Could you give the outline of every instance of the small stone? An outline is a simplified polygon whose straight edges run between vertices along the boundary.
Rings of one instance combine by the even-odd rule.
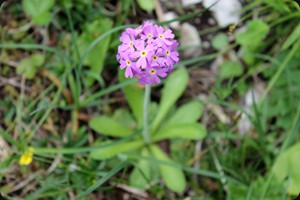
[[[165,21],[173,20],[174,19],[178,17],[178,15],[174,12],[168,12],[166,13],[165,13],[163,17]],[[173,29],[178,30],[179,28],[179,21],[175,21],[169,24],[169,26]]]
[[[203,2],[203,6],[207,8],[210,7],[212,7],[210,9],[212,12],[217,22],[220,27],[225,27],[232,24],[236,24],[239,22],[241,13],[241,9],[242,7],[240,2],[238,1],[240,0],[220,0],[216,3],[216,0],[204,0]],[[215,2],[215,5],[212,4],[214,4]]]
[[[188,57],[195,57],[200,55],[201,53],[202,52],[200,47],[201,43],[201,39],[197,30],[194,26],[186,22],[182,24],[180,31],[181,38],[180,39],[181,42],[180,42],[182,46],[191,46],[191,47],[184,49],[183,54]]]
[[[202,2],[202,0],[181,0],[182,4],[184,7],[188,7],[188,6],[196,4]]]

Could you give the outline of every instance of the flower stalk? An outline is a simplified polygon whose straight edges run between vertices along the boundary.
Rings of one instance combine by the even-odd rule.
[[[143,109],[143,113],[144,121],[143,126],[143,137],[146,144],[150,144],[151,142],[151,140],[148,123],[149,109],[150,97],[151,89],[151,85],[147,84],[146,83],[145,90],[144,102]]]

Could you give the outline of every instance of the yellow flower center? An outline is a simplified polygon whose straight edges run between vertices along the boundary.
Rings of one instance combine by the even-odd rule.
[[[157,57],[157,56],[154,55],[152,58],[155,62],[158,58]]]
[[[150,74],[152,74],[152,75],[156,73],[156,70],[152,69],[150,70]]]
[[[141,31],[141,29],[139,29],[135,32],[140,33]]]
[[[129,44],[129,46],[132,46],[133,44],[132,40]]]
[[[148,38],[152,38],[152,34],[149,33],[147,36]]]
[[[126,63],[129,67],[131,64],[132,63],[128,60],[127,59]]]
[[[166,52],[167,55],[170,55],[170,51],[168,49]]]
[[[147,54],[148,53],[144,50],[142,51],[141,52],[141,56],[146,56]]]
[[[163,39],[165,37],[161,34],[159,34],[159,38]]]

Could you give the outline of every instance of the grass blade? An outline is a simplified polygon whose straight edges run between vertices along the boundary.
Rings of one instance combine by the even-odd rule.
[[[103,177],[96,182],[95,184],[90,187],[85,191],[76,197],[75,200],[78,200],[83,198],[95,190],[108,180],[112,177],[122,169],[127,166],[129,162],[126,160],[125,160],[115,167]]]

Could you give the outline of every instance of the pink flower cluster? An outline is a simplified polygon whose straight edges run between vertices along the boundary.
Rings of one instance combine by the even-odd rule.
[[[176,49],[178,45],[177,41],[173,39],[174,35],[171,30],[166,30],[161,26],[155,25],[150,22],[146,21],[144,24],[134,29],[132,28],[127,28],[122,34],[120,40],[122,43],[118,48],[117,60],[119,61],[121,69],[125,69],[125,77],[128,78],[136,77],[141,85],[160,83],[160,77],[165,78],[174,68],[174,64],[178,63],[179,59],[178,57],[179,55]]]

